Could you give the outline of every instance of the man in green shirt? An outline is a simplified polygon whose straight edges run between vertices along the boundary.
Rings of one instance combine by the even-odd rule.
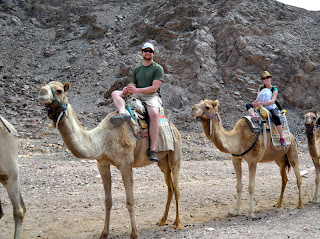
[[[130,84],[121,91],[116,91],[112,92],[112,96],[113,102],[119,114],[111,118],[110,117],[110,122],[117,126],[121,125],[122,123],[130,121],[130,116],[126,112],[124,99],[128,93],[132,93],[139,99],[146,104],[146,106],[150,120],[149,130],[150,144],[148,155],[150,161],[158,161],[156,149],[159,131],[159,113],[162,103],[160,89],[164,76],[163,67],[152,60],[155,54],[154,47],[151,43],[146,43],[142,46],[141,53],[144,61],[133,70],[132,83]]]

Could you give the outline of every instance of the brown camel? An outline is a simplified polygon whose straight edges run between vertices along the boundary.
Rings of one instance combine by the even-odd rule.
[[[23,220],[26,210],[26,208],[22,198],[19,179],[18,156],[18,139],[14,136],[18,133],[14,128],[9,122],[2,118],[0,120],[0,182],[6,189],[13,207],[13,213],[15,224],[15,229],[14,238],[19,239],[21,232]],[[0,219],[4,214],[1,205],[1,199],[0,202]]]
[[[279,199],[275,206],[281,207],[283,196],[287,181],[286,167],[288,161],[293,167],[297,182],[299,193],[298,209],[303,207],[301,196],[301,185],[302,183],[299,170],[299,164],[296,143],[293,135],[291,135],[292,144],[285,147],[282,146],[274,147],[271,141],[270,133],[267,134],[267,143],[265,148],[264,145],[264,138],[262,134],[257,138],[257,133],[253,133],[245,119],[241,119],[237,122],[232,131],[227,131],[222,125],[218,112],[219,100],[202,100],[199,104],[195,104],[192,108],[192,115],[200,119],[205,133],[208,139],[210,139],[219,150],[226,153],[232,154],[232,160],[236,175],[237,181],[236,187],[237,193],[235,209],[232,215],[240,215],[240,204],[242,189],[242,171],[241,162],[243,158],[247,161],[249,169],[249,185],[250,203],[249,216],[254,218],[254,202],[253,198],[254,194],[257,163],[261,163],[275,161],[280,168],[280,174],[282,178],[282,187]],[[252,149],[242,156],[241,155],[249,149],[254,143],[256,139],[258,140]],[[288,160],[286,160],[287,155]]]
[[[306,129],[306,133],[308,141],[308,146],[310,155],[312,158],[315,168],[316,175],[315,178],[315,186],[316,184],[314,196],[311,202],[316,203],[317,203],[318,195],[319,179],[320,163],[319,165],[320,153],[320,131],[319,126],[316,122],[318,118],[317,114],[312,112],[308,112],[308,113],[304,115],[304,121]]]
[[[40,90],[39,99],[47,108],[49,117],[57,127],[66,145],[75,157],[89,159],[96,159],[101,176],[105,191],[105,205],[106,211],[104,228],[101,234],[100,238],[107,238],[109,234],[109,229],[110,213],[112,205],[110,165],[115,166],[121,173],[127,197],[127,206],[130,216],[132,229],[131,234],[131,238],[139,238],[135,220],[135,203],[133,191],[133,167],[143,167],[151,164],[146,154],[148,146],[148,139],[144,137],[141,141],[137,139],[128,123],[124,123],[118,127],[113,126],[109,121],[110,117],[114,116],[116,112],[110,114],[95,128],[91,130],[87,130],[80,124],[72,107],[68,102],[67,93],[70,87],[70,82],[64,84],[54,81],[43,86]],[[167,220],[170,205],[174,192],[176,204],[176,218],[172,227],[182,229],[179,217],[179,205],[180,191],[178,181],[182,154],[181,137],[177,129],[172,125],[175,140],[174,145],[175,150],[159,152],[158,155],[159,160],[158,165],[164,175],[168,190],[167,202],[164,214],[158,225],[165,225]]]

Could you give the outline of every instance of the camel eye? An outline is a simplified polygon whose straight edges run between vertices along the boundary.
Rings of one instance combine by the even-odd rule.
[[[59,94],[62,94],[63,91],[61,90],[57,90],[58,95]]]
[[[211,108],[208,106],[205,107],[207,111],[208,110]]]

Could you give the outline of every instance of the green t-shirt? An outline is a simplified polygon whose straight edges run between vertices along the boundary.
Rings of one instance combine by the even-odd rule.
[[[153,62],[148,66],[144,66],[141,64],[134,68],[133,73],[132,79],[132,83],[136,84],[138,89],[139,88],[143,88],[147,87],[152,86],[153,80],[159,80],[163,81],[164,75],[164,71],[162,66],[155,62]],[[160,87],[157,91],[157,92],[160,96]]]

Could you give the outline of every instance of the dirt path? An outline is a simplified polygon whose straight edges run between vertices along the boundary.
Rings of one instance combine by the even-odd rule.
[[[272,206],[276,203],[280,193],[281,181],[278,168],[275,163],[260,164],[257,171],[255,196],[256,202],[256,213],[257,219],[253,220],[246,218],[248,214],[248,169],[247,164],[243,162],[244,191],[241,203],[243,216],[229,218],[228,213],[232,211],[235,203],[235,176],[229,156],[221,153],[201,136],[183,133],[184,143],[184,160],[182,164],[180,182],[181,189],[180,212],[181,219],[184,229],[180,231],[174,231],[171,227],[174,220],[175,210],[173,202],[169,214],[168,226],[160,227],[155,224],[161,217],[165,207],[166,197],[166,186],[161,172],[156,165],[135,169],[134,174],[137,221],[140,238],[259,238],[320,238],[319,214],[320,205],[308,203],[314,193],[314,169],[304,141],[299,143],[300,171],[307,170],[308,174],[303,179],[303,201],[305,205],[305,209],[297,209],[298,197],[296,182],[293,171],[288,174],[289,181],[284,195],[283,208],[278,209]],[[23,146],[20,153],[20,170],[22,190],[27,209],[23,227],[22,238],[83,239],[98,238],[104,224],[104,191],[95,161],[77,160],[63,145],[58,137],[58,142],[48,139],[23,141]],[[129,238],[131,229],[127,210],[125,204],[125,193],[119,172],[113,166],[112,170],[113,182],[112,188],[113,198],[113,205],[110,228],[111,232],[110,238]],[[0,193],[5,215],[0,221],[0,239],[9,239],[13,238],[13,227],[12,208],[5,190],[1,186]],[[202,144],[196,144],[198,140],[202,140]]]

